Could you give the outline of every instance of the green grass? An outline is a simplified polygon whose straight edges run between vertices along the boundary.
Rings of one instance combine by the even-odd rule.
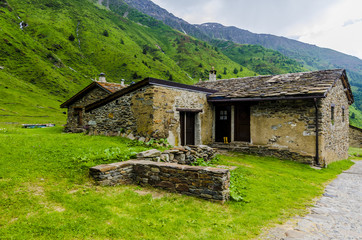
[[[261,233],[261,229],[284,221],[289,217],[306,212],[305,208],[311,204],[313,199],[322,193],[324,185],[338,174],[352,165],[352,161],[342,161],[328,165],[328,169],[316,170],[302,164],[265,157],[260,157],[237,154],[230,156],[220,156],[219,164],[238,166],[232,173],[233,191],[241,195],[243,200],[239,202],[231,201],[223,205],[191,197],[135,186],[102,187],[94,185],[88,174],[88,167],[99,164],[127,159],[133,153],[147,149],[123,138],[63,133],[59,127],[43,129],[22,129],[16,126],[0,125],[0,237],[6,239],[251,239]],[[153,198],[151,194],[138,194],[139,191],[159,194],[162,198]]]
[[[362,149],[360,148],[350,148],[349,151],[350,158],[356,160],[362,160]]]

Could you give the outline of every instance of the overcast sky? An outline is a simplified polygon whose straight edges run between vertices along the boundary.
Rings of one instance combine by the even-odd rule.
[[[151,0],[155,3],[164,8],[178,17],[182,18],[190,23],[196,24],[208,22],[217,22],[227,26],[235,26],[256,33],[269,33],[274,35],[283,36],[319,46],[334,49],[338,51],[362,58],[362,0]]]

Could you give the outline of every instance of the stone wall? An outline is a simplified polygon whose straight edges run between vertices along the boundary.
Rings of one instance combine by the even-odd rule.
[[[349,138],[349,106],[347,97],[344,91],[344,88],[341,80],[337,80],[333,87],[329,92],[326,98],[320,100],[320,110],[322,118],[320,129],[321,138],[320,145],[320,162],[323,164],[328,164],[331,162],[348,158]],[[332,119],[331,107],[334,105],[334,121]]]
[[[166,138],[170,144],[176,146],[180,145],[180,114],[179,109],[194,109],[203,110],[199,113],[196,113],[196,134],[195,144],[207,144],[212,142],[212,113],[211,107],[207,102],[206,94],[205,93],[153,85],[148,85],[125,95],[105,105],[90,111],[86,116],[86,120],[89,126],[90,134],[119,135],[123,132],[127,134],[131,133],[135,136],[160,139],[161,138]]]
[[[144,98],[142,102],[143,106],[142,110],[138,115],[134,114],[133,107],[133,99],[138,97],[138,95],[142,94],[145,96],[147,96],[148,90],[147,88],[141,88],[137,90],[121,97],[98,108],[94,109],[90,111],[86,114],[86,119],[89,129],[89,133],[93,135],[104,135],[117,136],[124,132],[124,133],[128,134],[137,132],[137,118],[140,118],[147,122],[144,124],[151,124],[152,101],[151,96]]]
[[[265,145],[256,145],[245,143],[237,142],[226,144],[220,143],[216,143],[212,145],[214,147],[218,149],[222,150],[234,151],[249,154],[261,156],[269,156],[287,160],[292,160],[303,163],[310,164],[314,164],[315,158],[314,156],[306,153],[301,152],[293,151],[285,147],[276,147]]]
[[[228,169],[223,169],[207,167],[201,167],[182,165],[172,163],[156,162],[143,160],[135,161],[130,160],[130,161],[101,165],[90,168],[90,175],[94,178],[96,182],[102,185],[113,185],[134,183],[142,185],[147,185],[164,189],[169,191],[216,201],[226,201],[229,197],[230,173]]]
[[[350,125],[349,128],[349,143],[350,147],[361,148],[362,148],[362,129],[355,127]]]
[[[292,100],[270,101],[263,101],[251,106],[251,124],[250,128],[251,134],[251,144],[257,147],[250,150],[252,152],[256,151],[261,153],[264,148],[265,156],[272,152],[277,152],[278,148],[282,152],[286,153],[287,149],[293,155],[310,156],[306,158],[311,160],[311,156],[315,156],[315,109],[313,99],[309,100]]]
[[[195,146],[176,147],[162,152],[156,149],[153,149],[138,153],[137,157],[140,161],[141,159],[146,160],[160,162],[167,162],[174,163],[191,165],[195,162],[200,158],[207,162],[214,158],[216,153],[216,149],[210,147],[205,145],[199,145]]]
[[[87,118],[86,114],[84,110],[84,107],[107,96],[109,93],[102,89],[97,87],[90,91],[86,94],[82,98],[75,101],[72,105],[68,107],[67,123],[65,126],[65,130],[73,132],[81,132],[85,130],[85,126],[88,125]],[[79,125],[78,122],[75,110],[75,108],[81,108],[82,110],[82,115],[83,121],[82,125]]]

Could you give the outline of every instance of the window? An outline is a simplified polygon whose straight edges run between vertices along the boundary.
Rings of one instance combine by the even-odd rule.
[[[345,120],[345,108],[346,107],[342,106],[342,122],[346,121]]]
[[[227,111],[225,110],[221,110],[220,113],[220,120],[227,120]]]
[[[333,126],[334,124],[334,118],[335,106],[333,103],[331,106],[331,122]]]

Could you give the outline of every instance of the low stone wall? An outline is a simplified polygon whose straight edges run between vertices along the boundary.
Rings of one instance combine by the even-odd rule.
[[[223,144],[221,143],[216,143],[212,146],[219,149],[223,149],[231,151],[241,152],[247,154],[262,156],[267,156],[276,157],[280,159],[292,160],[303,163],[312,164],[315,162],[315,158],[311,155],[306,153],[293,152],[286,148],[281,148],[269,146],[257,145],[238,143]]]
[[[210,147],[205,145],[199,145],[195,146],[191,145],[190,146],[178,147],[173,148],[169,150],[165,150],[163,153],[155,149],[150,150],[138,153],[137,156],[138,159],[148,160],[158,162],[168,162],[182,164],[192,165],[198,158],[202,158],[206,161],[210,160],[214,157],[216,153],[216,149]]]
[[[349,128],[349,143],[350,147],[362,148],[362,129],[355,127],[350,125]]]
[[[112,185],[136,183],[136,184],[153,186],[153,187],[165,189],[169,191],[211,200],[220,201],[224,202],[229,199],[230,173],[228,169],[223,169],[208,167],[192,166],[182,165],[174,163],[156,162],[144,160],[130,160],[130,161],[108,164],[101,165],[90,168],[90,175],[94,178],[96,182],[102,185]]]

